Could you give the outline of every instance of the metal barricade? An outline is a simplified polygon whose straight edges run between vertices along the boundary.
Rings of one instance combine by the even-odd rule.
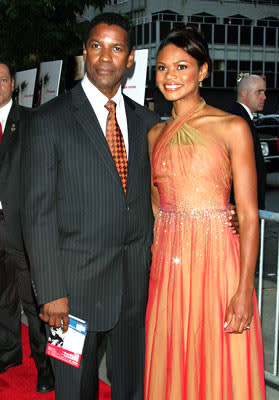
[[[266,382],[279,387],[278,363],[279,329],[279,237],[278,235],[277,244],[277,250],[276,289],[275,294],[276,298],[275,315],[274,341],[273,358],[273,371],[271,372],[265,370],[265,378]],[[272,221],[278,223],[279,221],[279,213],[270,212],[260,210],[259,214],[261,222],[260,227],[260,241],[259,264],[259,272],[258,295],[259,312],[262,313],[263,289],[263,271],[264,267],[263,263],[264,259],[264,241],[265,225],[265,221]]]

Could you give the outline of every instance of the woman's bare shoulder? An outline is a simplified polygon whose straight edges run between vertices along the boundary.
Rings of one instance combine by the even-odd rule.
[[[240,117],[236,115],[215,107],[207,105],[206,109],[205,116],[211,117],[214,121],[215,118],[219,123],[222,119],[225,123],[231,124],[230,123],[241,125],[242,124],[244,120]]]
[[[211,106],[207,106],[204,114],[201,118],[202,123],[207,123],[215,125],[220,129],[224,131],[238,130],[242,130],[246,128],[247,128],[247,124],[245,120],[242,118],[238,116],[217,108]]]
[[[228,149],[241,146],[241,144],[246,145],[251,145],[252,139],[250,128],[245,120],[239,116],[225,112],[221,110],[215,109],[219,111],[215,113],[215,117],[212,115],[212,127],[214,124],[214,131],[219,138],[224,141]]]

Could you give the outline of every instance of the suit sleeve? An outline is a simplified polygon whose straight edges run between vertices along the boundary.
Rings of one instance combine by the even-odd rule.
[[[49,117],[43,118],[40,114],[34,113],[35,114],[29,122],[29,126],[23,139],[21,163],[21,213],[23,233],[25,245],[30,262],[31,272],[32,278],[39,304],[43,304],[61,297],[67,296],[67,291],[64,278],[63,263],[59,249],[59,241],[57,220],[56,199],[57,194],[56,192],[58,165],[58,158],[53,136],[53,122]]]

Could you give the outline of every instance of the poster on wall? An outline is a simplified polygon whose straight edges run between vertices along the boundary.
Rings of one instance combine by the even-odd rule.
[[[16,72],[15,77],[15,81],[14,100],[16,104],[27,107],[32,107],[33,101],[34,91],[37,71],[37,67],[33,69]]]
[[[134,63],[132,67],[126,70],[126,72],[123,77],[122,82],[123,89],[123,93],[138,103],[144,105],[145,94],[146,82],[147,66],[148,58],[148,49],[141,49],[135,51]]]
[[[135,50],[134,64],[131,68],[127,69],[122,79],[123,93],[138,103],[144,105],[146,82],[147,67],[148,57],[148,49],[141,49],[139,50]],[[75,80],[77,81],[83,78],[84,74],[84,62],[82,56],[77,56],[75,62]]]
[[[36,98],[34,102],[34,106],[38,106],[45,103],[58,95],[62,66],[62,60],[55,61],[45,62],[40,63],[40,67],[39,76],[36,87]]]
[[[85,65],[84,60],[82,55],[78,56],[75,56],[75,66],[74,77],[74,81],[77,82],[81,80],[84,76],[85,72]]]

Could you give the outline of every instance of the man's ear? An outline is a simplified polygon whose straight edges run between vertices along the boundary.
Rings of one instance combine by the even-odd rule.
[[[132,50],[128,56],[127,65],[126,63],[127,68],[130,68],[133,64],[134,60],[135,50]]]
[[[243,89],[240,91],[240,98],[242,99],[246,99],[248,91]]]
[[[12,91],[14,91],[14,82],[15,84],[14,78],[12,78]]]

